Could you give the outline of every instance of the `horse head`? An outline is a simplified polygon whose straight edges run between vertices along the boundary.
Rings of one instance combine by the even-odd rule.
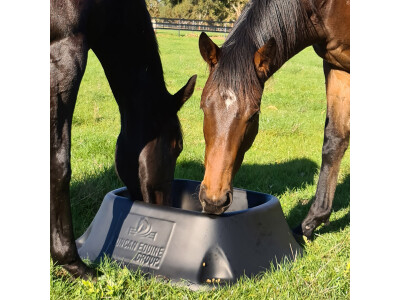
[[[203,129],[206,147],[205,152],[205,174],[200,188],[199,197],[204,212],[212,214],[221,214],[228,209],[232,202],[232,182],[235,175],[242,163],[245,153],[251,146],[258,132],[260,105],[264,84],[269,76],[269,66],[275,54],[276,48],[276,41],[272,38],[262,47],[253,51],[249,58],[244,52],[242,57],[231,57],[228,46],[220,48],[203,32],[199,40],[200,53],[209,66],[210,73],[201,97],[201,108],[204,113],[204,120]]]
[[[116,150],[116,169],[119,176],[129,190],[132,199],[139,199],[149,203],[164,205],[170,205],[169,194],[174,175],[176,161],[183,148],[181,128],[177,113],[193,92],[196,80],[196,74],[189,79],[189,82],[174,95],[170,95],[166,90],[160,92],[155,88],[148,93],[147,107],[139,115],[135,113],[135,105],[120,107],[121,117],[121,132],[118,138]],[[157,97],[157,106],[150,98]],[[137,174],[134,170],[138,170]]]

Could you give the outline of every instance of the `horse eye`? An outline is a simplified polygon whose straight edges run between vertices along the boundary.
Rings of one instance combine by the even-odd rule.
[[[179,153],[182,152],[183,148],[183,143],[182,139],[178,139],[176,142],[176,149]]]
[[[247,122],[253,122],[260,113],[259,109],[258,111],[257,111],[251,116]]]

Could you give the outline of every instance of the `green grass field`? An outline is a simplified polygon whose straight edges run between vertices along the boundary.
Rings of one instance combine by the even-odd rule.
[[[51,262],[51,299],[58,299],[281,299],[348,299],[350,287],[350,170],[349,150],[342,162],[330,225],[318,227],[314,241],[305,244],[305,255],[293,262],[286,262],[256,278],[244,278],[236,284],[206,292],[195,292],[151,279],[146,279],[139,274],[123,269],[108,261],[101,263],[99,269],[104,273],[97,282],[78,280],[73,281],[62,269]],[[316,188],[320,165],[326,105],[322,61],[311,48],[307,48],[288,62],[267,82],[262,100],[259,133],[252,147],[246,154],[243,164],[234,181],[233,186],[273,194],[279,198],[286,218],[291,228],[300,223],[310,207]],[[114,155],[116,139],[119,131],[119,112],[100,64],[94,54],[90,52],[87,66],[80,90],[73,120],[72,139],[72,173],[71,191],[74,229],[76,237],[80,236],[91,222],[105,194],[111,190],[122,186],[114,171]],[[185,33],[178,36],[177,32],[159,31],[157,35],[166,83],[171,94],[177,92],[194,73],[198,78],[194,94],[179,112],[184,136],[184,149],[177,162],[175,177],[199,180],[203,177],[204,140],[202,130],[203,113],[199,108],[201,93],[208,75],[207,67],[198,50],[198,33]],[[219,45],[223,43],[223,35],[212,39]]]

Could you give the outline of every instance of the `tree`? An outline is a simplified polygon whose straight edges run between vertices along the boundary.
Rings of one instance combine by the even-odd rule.
[[[231,19],[232,20],[237,20],[241,13],[244,7],[248,2],[248,0],[227,0],[227,5],[230,9],[230,13],[229,16]]]
[[[181,18],[190,19],[201,19],[219,21],[234,21],[237,19],[248,0],[146,0],[151,17]]]
[[[164,4],[160,2],[162,1],[154,0],[146,0],[147,7],[149,12],[152,17],[160,17],[160,6],[161,6]]]

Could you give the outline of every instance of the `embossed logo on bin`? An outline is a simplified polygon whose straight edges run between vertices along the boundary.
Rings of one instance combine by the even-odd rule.
[[[171,236],[172,231],[175,224],[174,222],[133,214],[129,214],[124,223],[116,243],[114,251],[112,256],[116,259],[129,263],[144,267],[149,267],[155,269],[159,269],[162,264]]]
[[[132,235],[136,235],[146,237],[154,241],[156,237],[157,232],[153,231],[152,232],[152,227],[150,223],[149,222],[148,217],[142,217],[139,221],[136,227],[130,227],[128,233],[128,234]]]

